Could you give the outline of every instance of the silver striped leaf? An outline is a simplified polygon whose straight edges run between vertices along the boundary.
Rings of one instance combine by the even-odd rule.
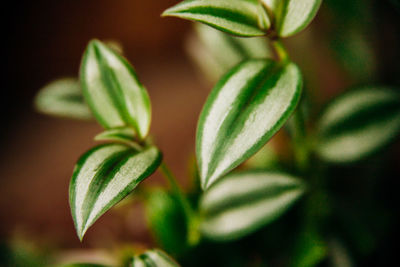
[[[136,132],[130,127],[119,127],[117,128],[113,128],[105,131],[97,135],[93,138],[97,141],[101,141],[118,142],[127,144],[132,145],[136,137]]]
[[[249,60],[241,63],[225,75],[218,83],[212,91],[205,104],[199,120],[196,139],[196,152],[200,175],[202,188],[206,189],[221,177],[256,153],[284,124],[295,109],[300,98],[302,83],[301,75],[297,66],[290,62],[284,64],[269,60]]]
[[[265,31],[269,28],[270,22],[268,18],[263,12],[263,8],[257,1],[231,0],[186,0],[164,11],[163,16],[172,16],[195,21],[201,22],[220,30],[235,35],[248,37],[253,36],[260,36],[265,35]]]
[[[322,2],[322,0],[261,0],[264,4],[266,8],[269,12],[278,35],[281,37],[288,37],[293,35],[301,31],[307,27],[313,19],[317,13]]]
[[[150,125],[151,115],[151,110],[149,97],[145,88],[139,81],[133,68],[126,59],[117,54],[114,50],[103,44],[97,40],[93,40],[89,44],[85,52],[82,62],[80,74],[81,82],[84,95],[87,102],[98,122],[107,129],[126,126],[130,126],[134,128],[139,138],[144,138],[148,133]]]
[[[255,38],[243,38],[230,35],[200,23],[195,23],[194,28],[194,33],[186,44],[187,51],[196,64],[207,77],[214,84],[218,81],[220,77],[233,67],[245,59],[258,58],[272,58],[273,56],[268,44],[267,38],[263,37]]]
[[[374,153],[387,144],[400,133],[400,94],[394,90],[383,87],[367,87],[350,91],[340,96],[331,102],[322,113],[317,124],[318,138],[316,149],[319,156],[327,161],[337,163],[343,163],[357,161],[362,159]]]
[[[171,257],[164,252],[158,249],[153,249],[133,258],[131,263],[131,267],[179,267],[179,264],[174,261]]]
[[[82,92],[78,79],[72,78],[64,78],[53,81],[40,90],[35,99],[35,106],[38,111],[45,114],[69,118],[87,120],[92,118],[92,114],[85,101]]]
[[[200,202],[200,210],[202,215],[201,230],[204,236],[214,240],[231,240],[240,238],[257,230],[281,216],[305,191],[305,187],[302,181],[286,174],[276,172],[260,171],[250,171],[246,172],[233,173],[220,180],[212,186],[204,193]]]
[[[129,146],[118,144],[107,144],[98,146],[90,150],[81,157],[75,167],[69,188],[70,206],[77,233],[81,240],[87,230],[100,216],[125,197],[143,180],[152,174],[161,163],[161,152],[155,147],[147,147],[140,151],[136,150]]]

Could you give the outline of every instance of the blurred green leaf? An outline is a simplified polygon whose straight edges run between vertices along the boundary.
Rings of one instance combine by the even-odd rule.
[[[132,261],[131,267],[179,267],[179,264],[174,261],[170,256],[160,250],[156,249],[152,250],[150,250],[145,253],[140,255],[133,258]]]
[[[173,16],[185,19],[201,22],[220,30],[228,33],[240,36],[259,36],[266,35],[264,31],[268,28],[270,24],[268,19],[263,12],[261,5],[257,1],[231,0],[186,0],[164,11],[163,16]]]
[[[186,237],[187,231],[186,218],[182,207],[175,197],[164,191],[160,190],[150,191],[146,203],[146,217],[152,233],[159,245],[167,252],[176,255],[182,254],[186,247]]]
[[[336,239],[334,239],[329,242],[329,252],[332,264],[330,265],[333,267],[350,267],[354,266],[351,259],[349,254],[343,243]]]
[[[128,127],[120,127],[116,128],[113,128],[105,131],[97,135],[93,138],[97,141],[104,141],[119,142],[123,143],[130,144],[135,140],[136,134],[134,130],[132,128]]]
[[[87,120],[92,118],[92,115],[83,97],[81,88],[78,80],[73,78],[64,78],[57,80],[50,83],[40,90],[35,99],[35,106],[38,111],[50,115],[70,118]]]
[[[295,249],[292,261],[291,266],[296,267],[310,267],[315,266],[323,260],[327,255],[327,247],[321,236],[317,233],[315,229],[311,228],[313,229],[308,229],[300,233],[296,242]]]
[[[385,145],[399,133],[400,129],[400,97],[398,93],[393,90],[382,87],[367,87],[351,91],[337,98],[330,103],[322,114],[317,125],[318,133],[318,141],[316,149],[317,153],[324,159],[331,162],[342,163],[359,160],[373,153]]]
[[[302,84],[302,80],[300,72],[296,65],[290,62],[286,64],[278,63],[271,60],[248,60],[235,67],[222,78],[212,91],[204,107],[199,120],[196,141],[196,151],[202,188],[206,189],[219,178],[240,164],[258,151],[283,125],[293,112],[299,100]]]
[[[125,197],[144,179],[151,175],[157,168],[161,161],[161,154],[156,147],[148,147],[140,151],[134,149],[128,146],[116,144],[107,144],[98,146],[85,153],[79,160],[76,166],[71,180],[69,193],[70,197],[70,206],[77,233],[81,240],[87,230],[99,217]]]
[[[96,264],[86,263],[73,263],[75,264],[70,264],[59,266],[62,267],[108,267],[105,265]]]
[[[269,11],[273,20],[274,25],[278,35],[282,37],[288,37],[293,35],[301,31],[307,27],[313,19],[317,13],[322,2],[322,0],[261,0]]]
[[[216,240],[230,240],[240,238],[254,231],[278,218],[304,193],[305,187],[303,183],[298,179],[286,174],[273,172],[253,172],[248,172],[234,173],[227,176],[222,179],[209,188],[204,194],[200,203],[200,208],[202,215],[201,230],[203,234],[209,238]]]
[[[269,47],[269,44],[266,38],[262,37],[256,38],[242,38],[233,36],[199,23],[194,24],[195,34],[194,38],[189,40],[187,47],[188,52],[195,62],[212,82],[217,82],[220,77],[233,67],[245,59],[260,58],[272,58],[272,52]]]
[[[135,130],[139,138],[143,138],[148,134],[151,117],[151,110],[149,97],[146,90],[138,80],[134,70],[127,60],[120,56],[116,52],[99,41],[93,40],[89,44],[84,55],[81,67],[81,82],[85,98],[94,115],[100,124],[108,129],[125,126],[132,126]]]

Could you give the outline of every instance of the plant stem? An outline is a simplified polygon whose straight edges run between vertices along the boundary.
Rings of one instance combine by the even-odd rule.
[[[183,192],[177,181],[177,180],[164,161],[161,164],[160,169],[162,173],[167,179],[170,185],[173,192],[177,197],[184,211],[187,220],[188,226],[188,244],[192,246],[196,245],[200,239],[200,235],[198,229],[198,224],[199,224],[197,215],[192,208],[191,205],[186,197]]]
[[[303,113],[300,106],[299,106],[294,114],[293,139],[294,155],[297,166],[302,173],[307,170],[309,163],[309,153],[306,135],[305,123],[304,120]],[[280,39],[278,39],[271,42],[280,61],[284,63],[290,60],[288,53],[284,45]]]
[[[284,62],[288,61],[289,60],[289,56],[281,40],[277,39],[277,40],[272,41],[272,45],[275,50],[278,57],[279,61]]]

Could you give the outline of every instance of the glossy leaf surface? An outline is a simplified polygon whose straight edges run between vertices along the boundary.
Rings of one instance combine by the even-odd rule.
[[[78,80],[73,78],[63,78],[50,83],[40,90],[35,100],[35,106],[38,111],[50,115],[70,118],[87,120],[92,118],[92,114],[83,97],[81,88]]]
[[[283,125],[293,112],[299,100],[302,84],[301,74],[297,66],[292,63],[282,65],[271,60],[248,60],[238,65],[223,77],[210,94],[200,116],[197,132],[196,143],[196,151],[202,187],[206,189],[219,178],[246,160],[261,148]]]
[[[387,88],[377,87],[369,87],[348,92],[334,100],[326,109],[322,114],[318,124],[319,140],[317,147],[317,153],[324,159],[328,161],[340,163],[349,162],[359,160],[373,153],[385,145],[399,133],[400,129],[400,97],[398,93]]]
[[[273,17],[274,24],[278,35],[282,37],[288,37],[297,33],[301,31],[307,27],[317,13],[322,2],[322,0],[262,0],[266,7],[270,12]]]
[[[130,193],[141,181],[151,175],[159,165],[161,161],[161,155],[157,148],[153,147],[149,147],[141,151],[138,151],[128,146],[116,144],[107,144],[98,146],[85,153],[79,160],[76,166],[71,180],[69,193],[71,212],[79,238],[82,239],[87,230],[100,216]]]
[[[216,83],[220,77],[233,67],[245,59],[260,58],[272,58],[272,51],[270,50],[267,38],[263,37],[255,38],[246,38],[236,37],[214,29],[206,25],[200,23],[196,23],[194,28],[195,32],[191,39],[189,39],[186,46],[189,53],[196,63],[211,82]]]
[[[265,31],[269,26],[269,21],[267,17],[263,16],[262,7],[257,1],[231,0],[186,0],[166,10],[163,14],[163,16],[173,16],[185,19],[201,22],[220,30],[228,33],[240,36],[260,36],[265,35]]]
[[[132,262],[131,267],[179,267],[179,264],[174,261],[170,256],[160,250],[156,249],[152,250],[150,250],[145,253],[140,255],[133,258]]]
[[[138,80],[134,70],[127,60],[120,56],[116,52],[99,41],[95,40],[90,42],[84,55],[81,67],[81,82],[85,98],[93,113],[100,124],[107,129],[125,126],[132,126],[135,130],[140,138],[145,137],[149,130],[151,115],[150,101],[147,92],[143,86]]]
[[[288,175],[274,172],[257,172],[253,171],[249,172],[236,173],[228,175],[212,186],[209,190],[205,192],[200,203],[200,209],[203,215],[203,221],[201,225],[201,229],[204,235],[212,239],[219,240],[230,240],[242,237],[254,231],[278,218],[282,214],[304,193],[304,186],[301,181]]]

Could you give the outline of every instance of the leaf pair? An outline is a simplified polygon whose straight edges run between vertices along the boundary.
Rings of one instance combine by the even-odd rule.
[[[400,95],[393,90],[387,88],[377,87],[369,87],[351,91],[337,98],[329,104],[322,114],[317,125],[318,135],[318,141],[316,146],[316,150],[320,157],[328,161],[340,163],[356,161],[361,159],[373,153],[385,145],[397,135],[400,133]]]
[[[260,149],[283,125],[293,112],[300,98],[302,80],[300,72],[296,65],[292,63],[280,63],[270,60],[248,60],[238,65],[222,78],[210,94],[200,116],[196,140],[196,151],[202,188],[206,189],[219,178],[246,160]]]
[[[82,239],[87,230],[100,216],[126,196],[144,179],[151,175],[161,163],[161,153],[156,147],[148,145],[143,146],[133,140],[137,139],[142,143],[149,130],[151,113],[149,97],[144,87],[140,84],[132,67],[128,62],[114,51],[98,41],[92,41],[88,46],[83,59],[81,69],[81,82],[85,99],[98,122],[104,126],[107,130],[99,135],[94,139],[112,142],[111,144],[97,146],[83,155],[76,165],[70,185],[70,205],[72,215],[79,238]]]
[[[167,10],[163,14],[163,16],[173,16],[201,22],[228,33],[244,37],[259,36],[265,35],[272,28],[279,37],[287,37],[295,34],[304,29],[309,24],[316,14],[322,1],[320,0],[260,0],[260,2],[256,0],[186,0]]]
[[[212,239],[219,240],[230,240],[239,238],[254,231],[278,218],[282,214],[304,193],[305,186],[300,180],[286,174],[274,172],[260,172],[253,171],[249,172],[234,173],[225,177],[210,187],[210,189],[204,193],[200,203],[200,209],[202,213],[203,219],[201,226],[201,230],[204,235]]]

